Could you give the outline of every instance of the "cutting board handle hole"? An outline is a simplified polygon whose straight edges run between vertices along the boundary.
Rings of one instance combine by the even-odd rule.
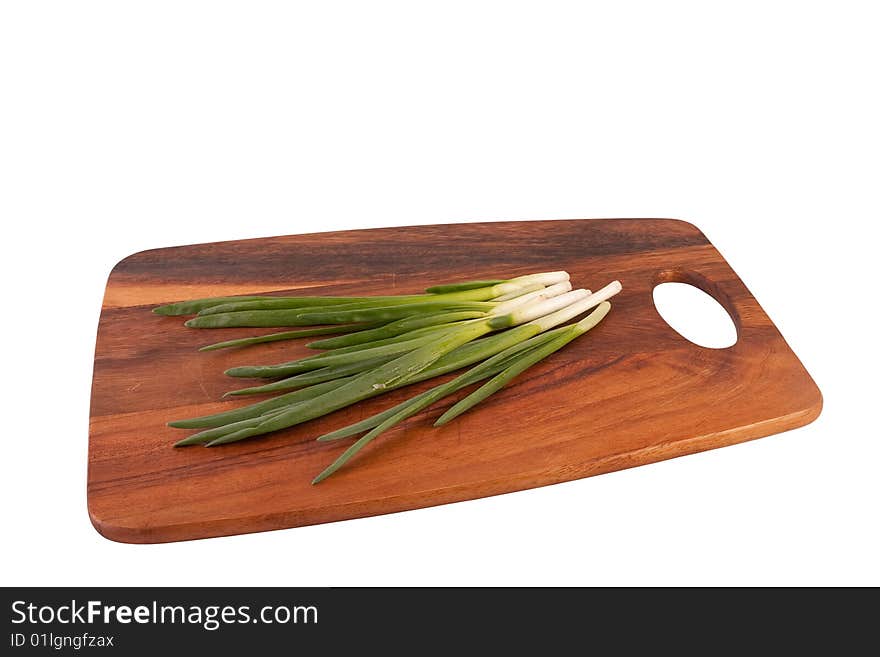
[[[653,289],[653,301],[659,315],[670,327],[687,340],[701,347],[719,349],[731,347],[737,342],[738,336],[737,325],[726,307],[728,303],[721,303],[712,293],[711,286],[701,278],[679,272],[665,272],[659,276]]]

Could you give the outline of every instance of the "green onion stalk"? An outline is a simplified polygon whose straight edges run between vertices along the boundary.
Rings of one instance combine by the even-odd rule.
[[[592,295],[585,290],[577,290],[549,299],[539,299],[506,315],[500,315],[480,321],[467,323],[452,334],[418,347],[406,354],[357,376],[350,377],[341,385],[323,389],[313,396],[310,388],[304,388],[305,395],[288,398],[289,407],[286,415],[274,418],[271,424],[260,416],[266,410],[275,410],[280,404],[263,402],[230,412],[173,422],[172,426],[183,428],[209,427],[222,429],[227,422],[247,419],[251,425],[230,427],[221,438],[216,431],[195,434],[181,441],[177,445],[206,444],[223,444],[285,428],[328,413],[361,400],[401,386],[441,375],[483,360],[573,318],[600,303],[620,289],[613,284]],[[476,338],[504,326],[513,327],[481,339]]]
[[[230,376],[276,379],[264,384],[231,391],[226,395],[275,394],[267,399],[224,412],[170,422],[171,427],[201,430],[177,442],[177,446],[195,445],[216,446],[253,438],[300,424],[388,391],[473,366],[455,378],[362,421],[319,437],[323,443],[366,432],[314,480],[316,484],[335,472],[375,438],[444,397],[483,380],[487,382],[446,411],[437,421],[438,427],[474,407],[528,369],[598,324],[611,308],[607,300],[622,289],[617,280],[594,293],[583,289],[573,290],[567,272],[548,272],[507,279],[496,279],[432,286],[425,294],[372,297],[223,297],[168,304],[154,310],[161,315],[197,314],[185,324],[195,328],[246,326],[311,327],[207,345],[204,350],[239,347],[304,337],[332,335],[307,344],[317,354],[275,365],[241,366],[226,370]],[[591,310],[587,317],[569,326],[568,322]]]
[[[517,277],[494,285],[418,295],[379,296],[375,297],[246,297],[239,301],[229,297],[221,297],[219,304],[207,299],[163,305],[153,310],[159,315],[183,315],[197,313],[196,317],[185,322],[188,326],[200,328],[304,326],[318,323],[301,316],[357,316],[368,310],[374,310],[373,315],[384,317],[394,314],[400,317],[430,309],[464,307],[528,289],[532,290],[569,280],[568,272],[548,272]],[[340,324],[348,321],[329,321],[320,323]],[[393,310],[397,305],[406,307]]]

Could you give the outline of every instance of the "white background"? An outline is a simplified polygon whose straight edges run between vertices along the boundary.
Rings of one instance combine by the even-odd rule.
[[[0,581],[7,585],[379,585],[880,584],[878,509],[876,242],[880,172],[877,17],[870,2],[609,2],[399,2],[174,2],[4,2],[0,11],[0,210],[3,228],[3,420],[0,456],[3,530]],[[401,514],[286,531],[157,546],[117,545],[98,536],[87,519],[85,495],[88,413],[94,338],[106,276],[116,261],[137,250],[189,243],[352,228],[470,221],[620,216],[684,217],[702,227],[761,302],[824,392],[825,410],[817,423],[786,434],[645,467],[532,491]]]

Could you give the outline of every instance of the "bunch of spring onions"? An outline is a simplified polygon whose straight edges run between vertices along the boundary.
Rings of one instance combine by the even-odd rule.
[[[238,347],[305,337],[333,335],[308,343],[319,354],[273,365],[235,367],[226,371],[229,376],[272,380],[263,384],[235,390],[226,395],[279,394],[259,402],[217,414],[169,422],[172,427],[200,430],[175,445],[221,445],[285,429],[397,388],[472,366],[462,374],[371,417],[319,437],[319,441],[332,441],[364,434],[312,481],[318,483],[337,470],[373,439],[441,399],[482,381],[489,380],[452,406],[434,424],[443,425],[487,398],[521,373],[594,327],[610,310],[608,299],[621,290],[616,280],[595,293],[585,289],[573,290],[566,271],[533,274],[509,279],[473,281],[430,287],[424,294],[363,297],[283,297],[269,296],[223,297],[168,304],[153,310],[161,315],[196,315],[185,324],[197,328],[244,327],[309,327],[207,345],[203,350]],[[566,323],[588,312],[578,323]]]

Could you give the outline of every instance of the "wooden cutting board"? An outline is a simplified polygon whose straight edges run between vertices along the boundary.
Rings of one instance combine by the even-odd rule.
[[[137,253],[118,263],[109,276],[97,337],[91,408],[87,503],[93,525],[108,539],[138,543],[164,542],[294,527],[393,512],[499,494],[586,477],[758,438],[807,424],[819,415],[823,401],[819,390],[759,304],[714,247],[693,224],[671,219],[609,219],[440,225],[309,234],[159,249]],[[351,443],[316,443],[315,436],[372,414],[437,383],[425,381],[276,434],[216,448],[171,448],[187,432],[165,426],[169,420],[222,411],[248,401],[219,401],[223,392],[242,385],[221,372],[232,365],[281,362],[309,352],[301,344],[288,342],[214,352],[197,352],[198,345],[272,331],[261,329],[188,330],[180,318],[155,316],[150,310],[159,303],[218,295],[277,293],[346,295],[416,293],[436,282],[493,278],[557,269],[569,270],[575,286],[596,289],[616,278],[624,284],[608,317],[596,329],[546,360],[473,411],[436,430],[432,420],[464,393],[428,410],[379,438],[332,478],[314,487],[309,481]],[[688,282],[708,292],[726,308],[737,326],[738,342],[728,349],[706,349],[688,342],[665,323],[653,306],[652,287],[668,281]]]

